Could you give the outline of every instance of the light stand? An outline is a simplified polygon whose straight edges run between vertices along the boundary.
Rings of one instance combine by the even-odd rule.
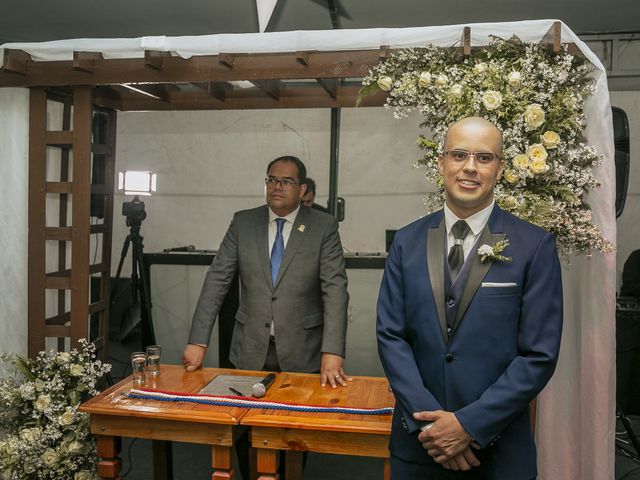
[[[145,205],[136,194],[132,201],[123,203],[122,213],[126,218],[126,225],[130,227],[130,232],[125,239],[115,277],[115,285],[117,285],[130,244],[132,248],[132,263],[130,283],[131,299],[131,309],[140,308],[140,318],[142,325],[142,348],[155,343],[155,337],[152,320],[148,280],[144,266],[143,238],[140,234],[141,223],[146,218]],[[119,296],[125,291],[126,286],[117,295],[112,290],[111,303],[112,307]]]

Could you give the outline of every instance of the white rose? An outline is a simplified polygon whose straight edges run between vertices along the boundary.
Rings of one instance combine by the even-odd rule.
[[[39,437],[37,428],[26,428],[20,431],[20,438],[29,443],[33,443]]]
[[[546,161],[548,154],[544,146],[538,143],[539,144],[534,144],[530,146],[527,150],[527,154],[533,164],[534,161]]]
[[[463,93],[463,89],[462,85],[458,84],[454,84],[449,90],[449,94],[453,97],[457,98],[461,97]]]
[[[432,75],[428,72],[424,71],[420,73],[418,80],[418,85],[423,88],[424,88],[431,84],[432,79]]]
[[[489,110],[495,110],[501,105],[502,101],[502,94],[496,91],[488,90],[483,93],[481,99],[485,107]]]
[[[549,167],[544,159],[537,159],[532,161],[529,167],[531,171],[535,174],[539,174],[544,173],[549,170]]]
[[[545,118],[545,112],[539,104],[531,104],[527,106],[523,115],[526,124],[529,129],[534,129],[539,127],[544,124]]]
[[[443,74],[438,74],[440,75],[437,75],[435,82],[438,87],[445,87],[448,82],[448,78],[447,76]]]
[[[488,68],[487,64],[483,62],[479,63],[477,63],[473,68],[473,73],[478,74],[480,74],[486,71]]]
[[[56,361],[61,364],[64,364],[69,362],[71,358],[70,353],[68,352],[59,352],[56,356]]]
[[[492,256],[494,252],[493,253],[493,249],[490,245],[484,244],[483,243],[478,249],[477,253],[482,256],[487,255]]]
[[[511,169],[507,169],[504,173],[505,179],[510,183],[514,184],[518,182],[520,177],[518,175],[515,171]]]
[[[503,200],[503,206],[508,209],[511,209],[517,207],[517,201],[515,197],[510,195]]]
[[[40,395],[36,401],[34,405],[34,407],[38,410],[42,411],[46,410],[49,406],[51,402],[49,395]]]
[[[71,410],[67,410],[60,416],[59,421],[59,423],[64,426],[66,426],[70,425],[74,422],[75,418],[74,412]]]
[[[512,161],[515,167],[522,169],[528,168],[529,162],[529,156],[525,154],[519,154],[514,157]]]
[[[85,447],[83,443],[77,440],[74,440],[70,442],[69,441],[68,448],[69,453],[74,454],[80,454],[84,453],[85,449]]]
[[[392,85],[393,81],[390,77],[386,76],[382,77],[381,77],[377,80],[377,84],[380,89],[384,91],[387,91],[391,90]]]
[[[72,364],[69,370],[71,375],[74,376],[79,377],[77,376],[82,376],[84,372],[84,369],[82,365],[76,364]]]
[[[48,448],[44,453],[42,457],[43,461],[45,465],[50,466],[54,465],[57,461],[57,455],[54,449]]]
[[[522,78],[521,73],[517,71],[512,71],[508,76],[508,84],[512,87],[517,87],[521,84],[522,80]]]
[[[93,478],[92,473],[86,470],[82,470],[80,471],[75,473],[74,478],[74,480],[90,480]]]
[[[557,148],[561,141],[560,136],[556,132],[552,131],[546,131],[540,138],[544,146],[549,149]]]

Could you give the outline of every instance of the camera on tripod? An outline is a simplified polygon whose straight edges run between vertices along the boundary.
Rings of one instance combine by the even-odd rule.
[[[122,207],[122,215],[127,218],[127,226],[135,225],[136,224],[140,224],[146,217],[145,205],[143,201],[140,200],[138,196],[135,196],[133,200],[129,202],[123,202]]]

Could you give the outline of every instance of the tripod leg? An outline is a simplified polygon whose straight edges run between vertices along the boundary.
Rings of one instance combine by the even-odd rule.
[[[147,271],[144,263],[142,238],[139,235],[134,238],[133,245],[134,258],[140,275],[140,281],[138,285],[140,297],[142,328],[142,335],[143,347],[157,343],[156,342],[151,312],[151,304],[149,292],[149,287]]]
[[[127,255],[129,246],[131,242],[131,235],[127,235],[124,241],[119,262],[116,273],[114,281],[114,287],[111,292],[110,302],[112,305],[116,298],[120,296],[124,289],[116,296],[115,286],[116,287],[121,274],[122,269],[124,261]]]

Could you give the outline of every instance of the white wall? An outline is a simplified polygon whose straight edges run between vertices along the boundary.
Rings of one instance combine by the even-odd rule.
[[[318,202],[326,203],[329,185],[329,150],[330,114],[328,109],[305,110],[265,110],[206,112],[162,112],[120,113],[118,120],[116,169],[149,169],[158,173],[158,194],[144,199],[148,216],[142,227],[146,253],[169,247],[192,244],[201,249],[217,249],[234,211],[264,204],[264,179],[267,162],[281,154],[299,155],[318,184]],[[427,187],[423,172],[412,167],[420,154],[416,144],[419,117],[395,121],[390,113],[379,107],[342,110],[339,182],[339,195],[346,199],[346,220],[340,225],[343,244],[348,251],[384,251],[385,243],[384,229],[401,227],[424,213],[422,199]],[[118,261],[121,245],[127,230],[119,213],[124,196],[116,196],[114,230],[114,262]]]
[[[634,250],[640,248],[640,92],[632,92],[610,92],[611,105],[619,107],[625,110],[629,118],[631,141],[630,149],[631,153],[630,172],[628,191],[625,207],[622,214],[617,221],[617,268],[618,290],[621,283],[621,274],[624,263],[630,253]]]
[[[28,121],[29,103],[28,90],[16,88],[0,88],[0,233],[0,303],[0,353],[15,352],[25,354],[27,349],[27,243],[28,169]]]

